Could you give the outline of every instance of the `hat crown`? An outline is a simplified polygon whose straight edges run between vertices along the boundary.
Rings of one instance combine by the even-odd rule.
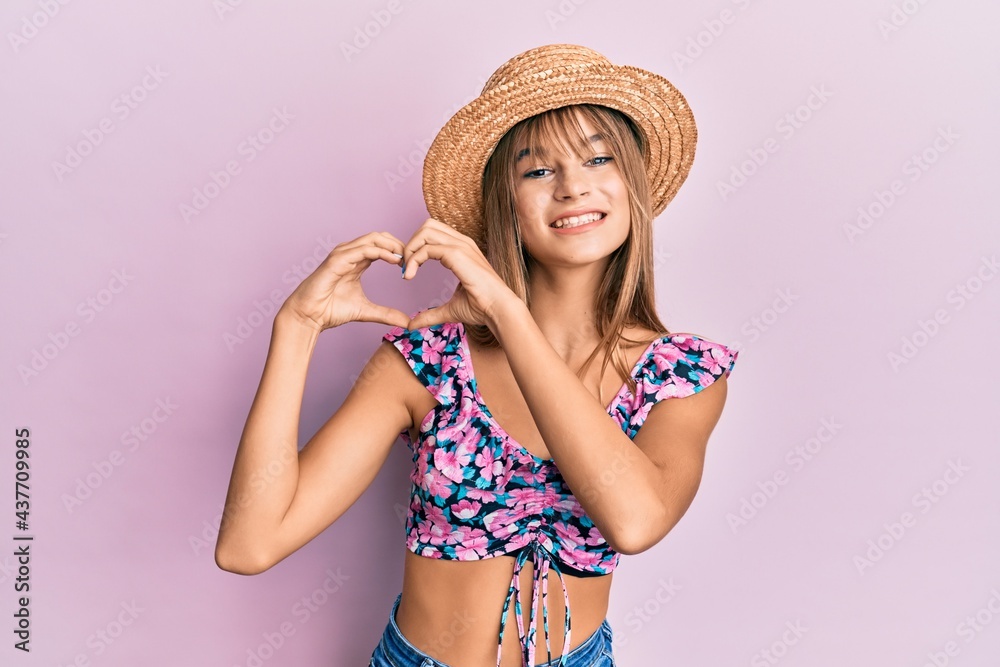
[[[495,71],[485,83],[482,93],[522,80],[538,76],[548,77],[554,74],[584,68],[603,67],[613,67],[612,63],[603,55],[584,46],[569,44],[550,44],[528,50],[510,59]]]

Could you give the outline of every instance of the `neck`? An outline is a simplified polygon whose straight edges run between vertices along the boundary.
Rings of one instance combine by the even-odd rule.
[[[536,263],[533,267],[529,278],[531,299],[530,313],[545,337],[561,357],[566,360],[586,358],[600,339],[596,326],[596,306],[598,291],[608,265],[606,261],[584,266],[564,267],[543,266]]]

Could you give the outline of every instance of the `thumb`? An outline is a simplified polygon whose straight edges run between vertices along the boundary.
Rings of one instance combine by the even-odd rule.
[[[370,303],[364,310],[359,321],[378,322],[394,326],[400,326],[406,329],[410,320],[409,316],[405,313],[397,309]]]
[[[456,321],[453,313],[451,309],[451,301],[441,306],[424,310],[415,315],[409,322],[406,328],[411,329],[416,329],[431,326],[442,323]]]

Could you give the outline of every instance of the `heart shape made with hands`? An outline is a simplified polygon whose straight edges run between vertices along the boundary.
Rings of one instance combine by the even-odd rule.
[[[344,260],[342,275],[354,274],[355,289],[350,290],[353,299],[360,299],[350,320],[375,321],[412,330],[449,322],[460,322],[467,326],[485,325],[494,329],[494,316],[502,307],[524,305],[493,268],[474,240],[437,219],[428,218],[406,243],[387,232],[372,232],[342,245],[330,254]],[[412,317],[403,311],[372,302],[358,288],[361,274],[377,260],[400,265],[400,278],[411,281],[423,265],[433,260],[451,272],[458,281],[450,297],[441,296],[442,305],[417,311]],[[396,247],[386,247],[387,242]]]

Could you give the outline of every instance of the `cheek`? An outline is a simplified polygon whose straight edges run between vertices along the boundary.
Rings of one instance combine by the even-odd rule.
[[[627,200],[628,194],[628,189],[626,184],[619,174],[616,173],[604,183],[605,190],[611,195],[620,200]]]

